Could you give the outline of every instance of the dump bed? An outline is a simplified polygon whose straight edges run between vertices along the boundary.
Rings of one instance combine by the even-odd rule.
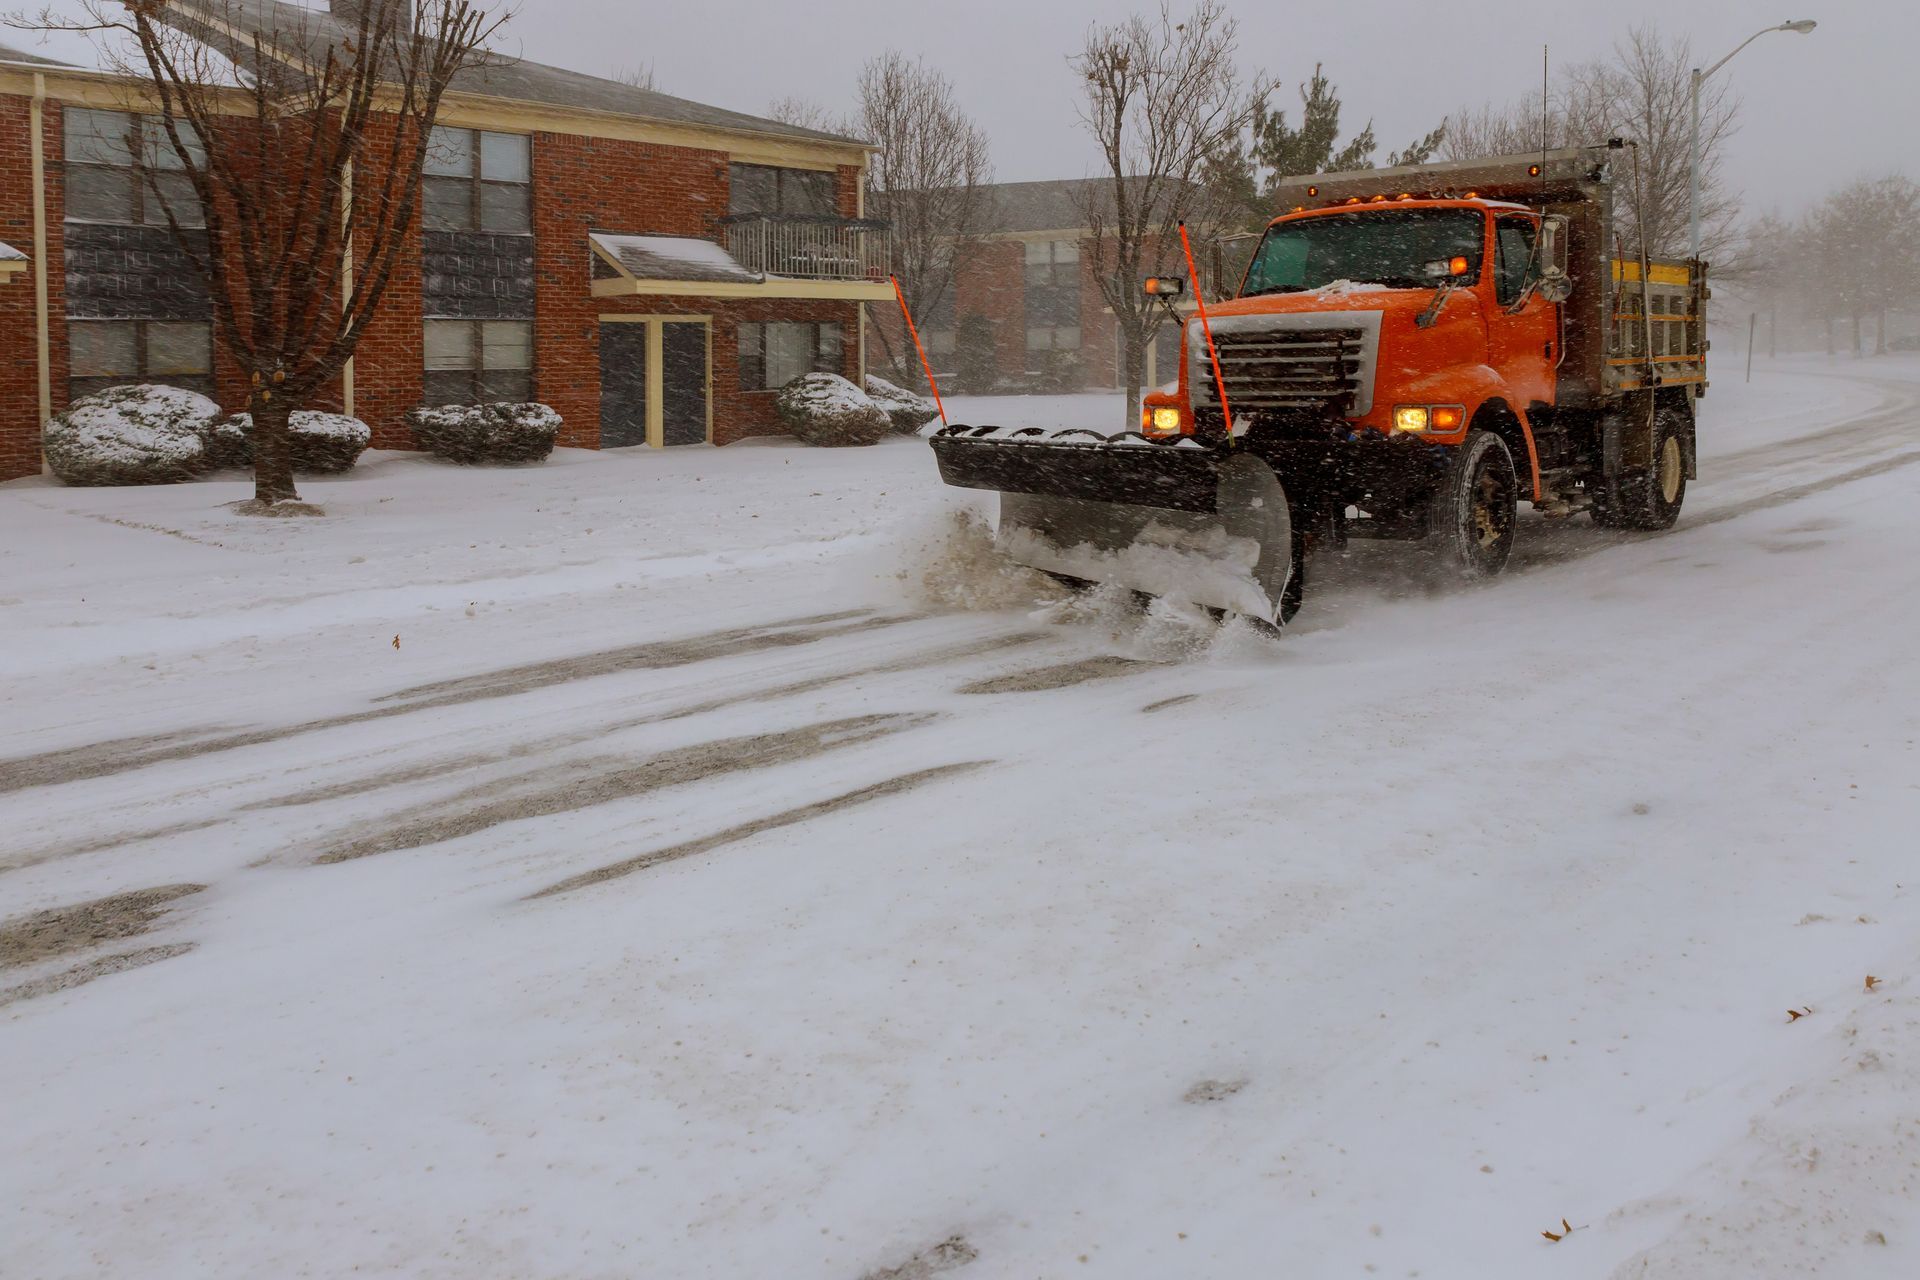
[[[1653,386],[1684,385],[1704,389],[1706,287],[1703,263],[1645,259],[1641,245],[1625,243],[1621,220],[1614,213],[1634,200],[1636,152],[1632,144],[1569,148],[1501,157],[1288,178],[1276,185],[1276,215],[1298,208],[1320,208],[1357,199],[1420,197],[1470,198],[1517,203],[1568,221],[1567,271],[1574,288],[1563,308],[1564,335],[1557,393],[1561,407],[1599,409],[1621,393]]]

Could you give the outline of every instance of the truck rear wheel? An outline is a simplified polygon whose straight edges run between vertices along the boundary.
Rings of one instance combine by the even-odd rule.
[[[1608,498],[1604,491],[1598,494],[1590,512],[1595,523],[1603,527],[1655,531],[1670,529],[1678,519],[1686,494],[1686,414],[1673,406],[1661,406],[1655,413],[1652,466],[1646,471],[1619,479],[1617,500]]]
[[[1425,548],[1436,564],[1461,579],[1471,580],[1495,576],[1504,568],[1512,548],[1517,521],[1518,481],[1514,461],[1506,443],[1491,431],[1476,429],[1456,449],[1430,503]]]

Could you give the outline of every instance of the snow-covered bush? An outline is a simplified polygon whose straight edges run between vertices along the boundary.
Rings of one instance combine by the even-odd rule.
[[[892,426],[886,413],[852,382],[836,374],[811,373],[788,382],[776,395],[775,406],[780,417],[796,437],[811,445],[832,447],[873,445],[886,436]]]
[[[221,413],[216,403],[194,392],[169,386],[143,384],[110,388],[74,402],[65,413],[55,416],[45,425],[43,445],[49,466],[61,480],[70,485],[120,485],[174,483],[190,479],[205,463],[204,431]]]
[[[371,441],[371,428],[359,419],[325,412],[300,410],[290,414],[289,427],[292,464],[296,472],[335,473],[349,470]],[[209,466],[248,466],[253,460],[253,415],[243,413],[231,416],[213,425],[205,435]]]
[[[247,414],[235,417],[223,417],[208,425],[202,433],[204,452],[203,466],[209,469],[242,468],[252,466],[252,448],[249,435],[250,421],[243,426],[241,421],[249,419]]]
[[[915,434],[939,415],[935,401],[907,390],[879,377],[869,374],[865,380],[865,390],[871,399],[889,418],[893,431],[908,435]]]
[[[461,464],[516,464],[542,461],[551,453],[564,420],[555,410],[541,403],[506,403],[502,404],[424,406],[409,412],[408,422],[417,445],[441,458]]]

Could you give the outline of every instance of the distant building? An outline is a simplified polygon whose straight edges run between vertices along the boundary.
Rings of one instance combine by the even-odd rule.
[[[541,399],[564,415],[563,444],[588,447],[728,441],[778,431],[771,393],[796,374],[821,369],[856,377],[866,340],[865,301],[891,301],[887,225],[861,217],[868,147],[860,141],[733,112],[563,69],[509,58],[464,72],[446,97],[414,239],[376,323],[323,405],[367,420],[377,447],[411,448],[403,416],[420,403]],[[0,286],[0,479],[40,471],[39,424],[81,394],[121,382],[156,381],[194,388],[238,409],[247,392],[213,332],[208,294],[148,197],[143,164],[171,153],[130,144],[146,130],[141,83],[0,48],[0,235],[26,259],[0,257],[0,281],[23,269],[32,287]],[[212,42],[248,40],[250,29],[295,33],[315,50],[346,38],[331,14],[263,0],[168,0],[173,19]],[[243,29],[196,22],[214,15],[240,15]],[[332,13],[351,12],[355,0],[332,0]]]
[[[995,184],[990,189],[994,230],[955,263],[955,287],[927,317],[915,317],[938,372],[957,373],[965,362],[960,348],[964,340],[990,340],[995,383],[1006,389],[1057,391],[1119,388],[1123,369],[1122,334],[1097,282],[1090,211],[1112,201],[1111,178]],[[1164,325],[1148,353],[1145,387],[1171,381],[1177,375],[1178,333],[1173,325]]]

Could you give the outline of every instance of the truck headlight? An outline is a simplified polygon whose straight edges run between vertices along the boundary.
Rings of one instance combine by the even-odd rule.
[[[1393,424],[1396,431],[1411,433],[1423,433],[1428,430],[1430,418],[1428,406],[1399,406],[1394,409]]]
[[[1147,427],[1150,432],[1156,434],[1178,434],[1181,429],[1181,414],[1177,408],[1161,407],[1150,410]]]

